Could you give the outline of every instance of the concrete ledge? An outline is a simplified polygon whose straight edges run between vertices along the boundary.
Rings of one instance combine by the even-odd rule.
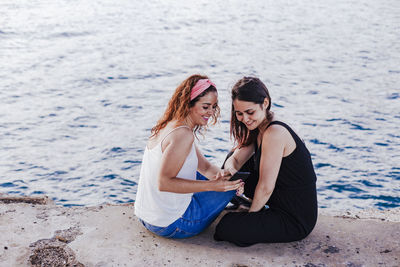
[[[70,208],[53,205],[41,205],[25,201],[0,203],[0,266],[143,266],[286,266],[400,266],[400,208],[383,211],[374,210],[355,212],[336,212],[321,210],[317,225],[311,235],[302,241],[276,244],[260,244],[245,248],[241,248],[225,242],[217,242],[212,239],[215,223],[198,237],[182,240],[170,240],[158,237],[145,230],[133,214],[134,209],[133,205],[105,205],[93,207],[74,207]]]

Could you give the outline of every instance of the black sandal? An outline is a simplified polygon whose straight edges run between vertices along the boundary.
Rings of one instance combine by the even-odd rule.
[[[235,196],[230,200],[231,205],[227,204],[229,205],[224,209],[227,210],[233,210],[237,209],[241,206],[247,207],[250,208],[251,204],[251,202],[247,199],[241,196]]]

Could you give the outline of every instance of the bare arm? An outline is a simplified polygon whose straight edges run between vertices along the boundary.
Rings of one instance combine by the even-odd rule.
[[[282,160],[283,155],[285,146],[285,135],[284,128],[277,126],[271,125],[263,135],[262,144],[262,152],[260,162],[260,167],[259,180],[257,185],[255,191],[254,197],[249,212],[256,212],[262,209],[271,196],[274,189]]]
[[[198,170],[199,172],[210,180],[215,180],[217,175],[221,170],[220,168],[212,164],[206,159],[197,146],[196,147],[196,151],[198,159]]]
[[[254,153],[254,148],[253,144],[248,146],[239,148],[234,151],[233,155],[228,158],[225,163],[224,169],[229,171],[232,175],[238,171],[250,158]]]
[[[205,191],[225,191],[236,190],[240,185],[240,181],[236,181],[232,182],[221,179],[217,179],[212,181],[204,181],[190,180],[176,177],[183,165],[187,157],[191,150],[193,144],[194,138],[192,133],[189,129],[181,128],[170,134],[164,141],[162,145],[163,149],[163,154],[161,159],[161,163],[159,177],[159,190],[164,191],[178,193],[191,193]]]

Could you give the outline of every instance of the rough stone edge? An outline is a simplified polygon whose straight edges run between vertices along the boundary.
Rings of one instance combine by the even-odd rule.
[[[323,209],[320,208],[318,211],[320,215],[323,215],[337,217],[351,219],[365,219],[381,221],[394,222],[400,222],[400,207],[395,208],[382,210],[376,209],[351,210],[347,209],[345,210]],[[55,204],[48,196],[30,197],[32,196],[9,196],[9,195],[0,193],[0,204],[19,204],[48,205],[60,207],[64,207]],[[134,202],[130,203],[125,203],[119,204],[109,203],[105,203],[93,206],[83,206],[81,207],[91,209],[96,208],[102,209],[105,206],[119,207],[130,206],[134,206]]]
[[[398,208],[386,209],[382,210],[369,208],[370,209],[354,210],[341,210],[323,209],[319,209],[319,214],[322,215],[337,217],[341,218],[354,219],[373,220],[377,221],[396,222],[400,222],[400,207],[396,207]]]
[[[40,196],[36,197],[28,196],[12,196],[0,193],[0,203],[5,204],[12,204],[21,203],[39,205],[55,205],[55,203],[47,196]]]

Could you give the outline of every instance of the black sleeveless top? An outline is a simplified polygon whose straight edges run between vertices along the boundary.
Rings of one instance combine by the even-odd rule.
[[[308,235],[313,229],[317,220],[318,210],[316,188],[316,176],[313,167],[310,154],[302,141],[289,126],[279,121],[273,121],[268,126],[278,124],[286,128],[290,133],[296,144],[295,150],[289,155],[283,158],[280,167],[275,187],[272,194],[267,203],[269,208],[261,210],[257,212],[230,212],[224,215],[217,225],[215,230],[214,239],[219,241],[224,240],[231,242],[239,246],[247,246],[258,243],[288,242],[300,240]],[[254,198],[255,189],[259,180],[259,170],[262,146],[258,147],[256,143],[256,151],[252,158],[247,161],[239,171],[249,171],[252,173],[245,182],[245,194],[247,197]]]
[[[272,125],[277,124],[286,128],[290,133],[296,144],[296,148],[290,155],[283,157],[274,189],[270,198],[266,204],[272,209],[279,210],[291,217],[299,223],[306,229],[314,227],[316,221],[317,215],[316,174],[315,174],[310,154],[304,143],[290,127],[284,123],[279,121],[274,121],[269,124],[267,128]],[[245,195],[250,198],[254,198],[255,189],[259,179],[259,174],[262,143],[258,148],[256,143],[256,150],[253,159],[253,163],[248,163],[254,166],[247,166],[253,171],[245,184]]]

